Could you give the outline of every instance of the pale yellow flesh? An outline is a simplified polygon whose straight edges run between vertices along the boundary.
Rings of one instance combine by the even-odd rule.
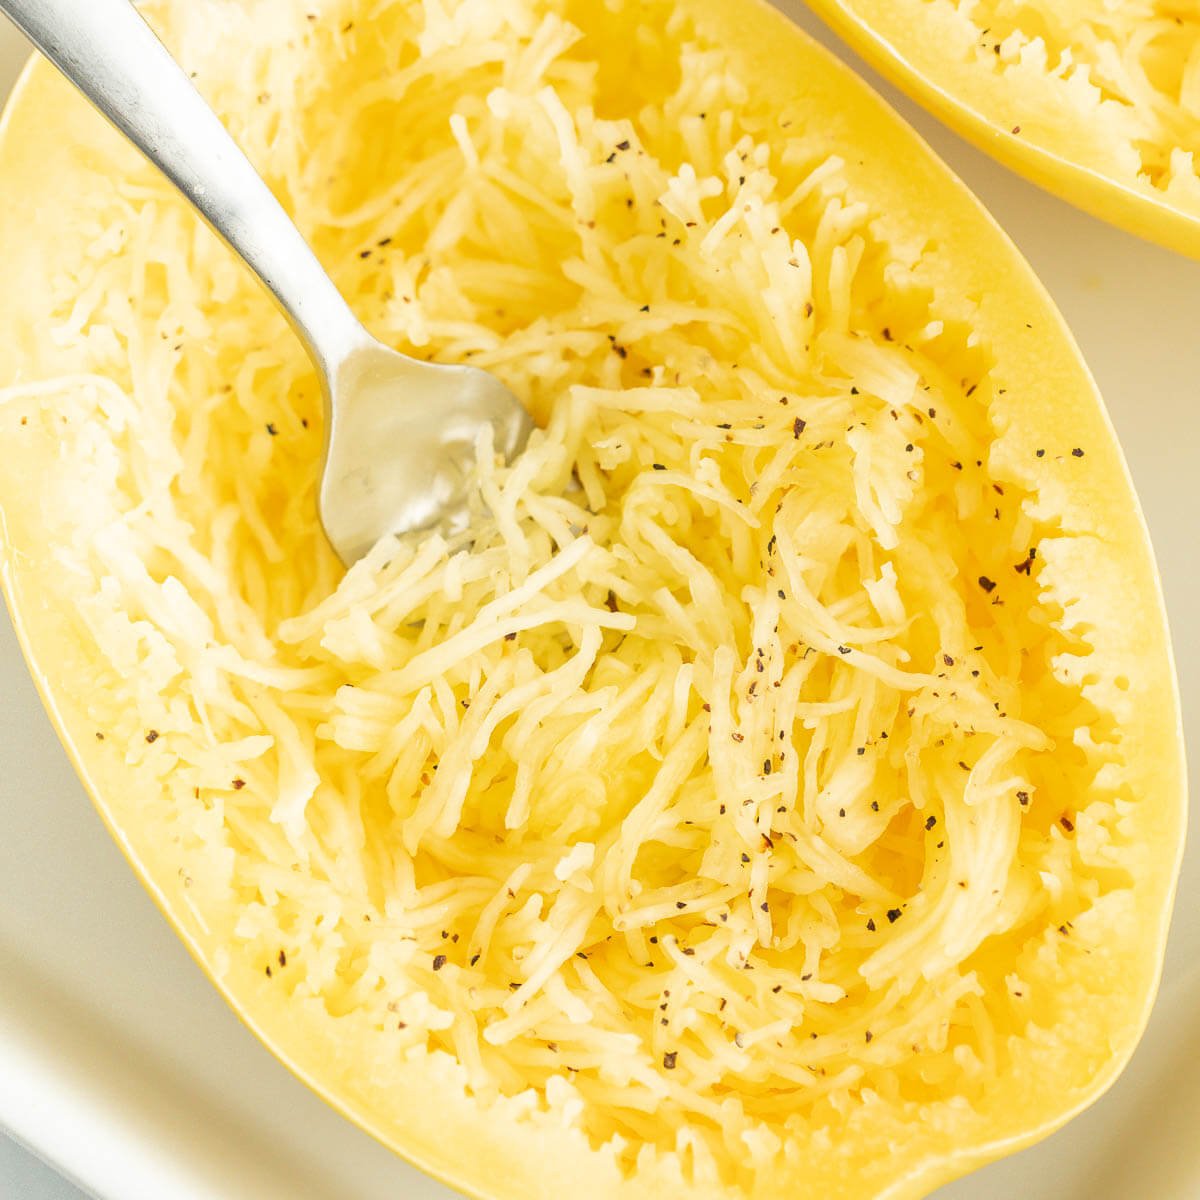
[[[1058,318],[1015,253],[964,191],[897,120],[843,70],[765,8],[737,9],[702,2],[693,7],[699,26],[738,57],[758,96],[817,129],[847,159],[855,191],[881,213],[881,237],[932,243],[920,270],[934,292],[979,298],[978,332],[997,357],[996,380],[1014,400],[995,400],[1006,453],[1023,465],[1043,443],[1088,445],[1087,472],[1047,460],[1037,478],[1067,529],[1082,535],[1074,569],[1087,586],[1087,614],[1101,657],[1112,646],[1112,676],[1129,675],[1134,716],[1124,734],[1127,788],[1139,799],[1137,839],[1142,845],[1135,898],[1140,935],[1134,943],[1080,965],[1071,990],[1078,998],[1109,993],[1101,1009],[1081,1015],[1075,1047],[1016,1057],[1016,1067],[982,1130],[959,1142],[953,1128],[910,1129],[903,1154],[886,1145],[891,1131],[854,1130],[854,1157],[801,1163],[762,1183],[762,1194],[915,1196],[979,1162],[1044,1134],[1104,1089],[1131,1050],[1152,998],[1178,854],[1182,817],[1182,771],[1177,709],[1162,611],[1146,538],[1118,450],[1089,378]],[[454,1185],[480,1195],[659,1194],[673,1185],[649,1172],[621,1180],[610,1158],[593,1155],[579,1140],[496,1122],[427,1067],[413,1068],[401,1087],[374,1085],[358,1065],[369,1060],[371,1040],[348,1022],[332,1022],[321,1010],[282,1005],[256,969],[223,954],[220,928],[209,934],[151,831],[132,818],[140,803],[153,803],[153,788],[100,748],[69,684],[87,651],[53,607],[55,569],[38,538],[39,515],[23,498],[35,494],[36,458],[11,462],[1,489],[9,549],[5,575],[11,607],[45,696],[105,819],[169,917],[237,1010],[294,1071],[370,1132]],[[42,251],[27,238],[33,212],[45,220],[89,179],[78,151],[94,119],[67,99],[62,84],[43,66],[25,78],[0,150],[0,176],[27,184],[6,187],[0,249],[14,276],[35,285]],[[0,326],[19,329],[29,287],[0,298]],[[57,137],[20,114],[53,111],[62,125]],[[4,376],[23,360],[20,340],[0,350]]]
[[[1053,79],[1008,76],[978,62],[975,48],[992,46],[986,31],[967,36],[962,18],[948,4],[914,0],[809,0],[810,6],[874,67],[953,129],[999,161],[1072,204],[1109,223],[1191,257],[1200,257],[1200,213],[1196,206],[1152,185],[1129,161],[1131,152]]]

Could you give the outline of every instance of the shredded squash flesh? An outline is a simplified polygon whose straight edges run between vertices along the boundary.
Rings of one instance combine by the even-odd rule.
[[[1114,150],[1129,177],[1160,191],[1192,211],[1200,211],[1200,193],[1196,157],[1200,149],[1200,11],[1191,0],[996,0],[923,0],[938,5],[952,3],[973,30],[973,56],[983,67],[1011,77],[1016,87],[1033,76],[1053,81],[1063,96],[1110,136]]]
[[[371,1021],[378,1034],[372,1074],[418,1055],[449,1055],[469,1093],[514,1120],[549,1109],[633,1170],[648,1157],[675,1155],[689,1179],[740,1185],[863,1107],[967,1112],[1005,1068],[1014,1040],[1044,1037],[1068,1016],[1055,976],[1099,938],[1131,882],[1114,847],[1127,803],[1104,773],[1119,754],[1112,716],[1085,695],[1088,647],[1049,592],[1064,531],[993,459],[991,349],[913,280],[922,247],[888,245],[813,131],[755,105],[752,86],[665,1],[630,7],[550,0],[387,0],[246,6],[212,0],[150,11],[370,328],[399,350],[493,370],[528,403],[541,428],[511,467],[478,445],[479,514],[470,535],[387,539],[343,575],[314,520],[322,412],[313,370],[270,302],[151,169],[125,150],[109,187],[79,198],[76,269],[54,279],[52,350],[41,370],[0,392],[6,436],[58,438],[54,553],[96,658],[90,704],[97,734],[163,785],[152,821],[175,852],[200,916],[233,896],[241,913],[227,947],[298,1004]],[[1083,469],[1087,447],[1062,442],[1037,451]]]

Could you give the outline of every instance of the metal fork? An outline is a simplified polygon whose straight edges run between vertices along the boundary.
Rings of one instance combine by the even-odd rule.
[[[274,296],[303,342],[321,378],[325,409],[325,430],[318,503],[320,521],[337,555],[350,566],[382,536],[443,524],[463,526],[469,510],[468,477],[477,435],[486,424],[493,427],[495,448],[510,459],[523,448],[533,426],[527,413],[509,389],[488,372],[471,367],[425,363],[395,352],[366,333],[287,214],[185,74],[128,0],[0,0],[0,7],[58,69],[163,172]]]

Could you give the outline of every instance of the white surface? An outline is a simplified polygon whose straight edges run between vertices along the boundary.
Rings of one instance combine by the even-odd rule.
[[[448,1200],[453,1194],[403,1164],[322,1104],[284,1070],[238,1022],[199,972],[131,875],[75,778],[40,707],[6,621],[0,623],[0,1097],[0,1125],[104,1200]],[[1125,447],[1157,547],[1172,618],[1189,742],[1200,743],[1200,543],[1195,532],[1197,458],[1200,441],[1200,266],[1109,229],[1025,184],[949,134],[860,67],[982,197],[1032,262],[1068,319],[1102,388]],[[936,1200],[1194,1200],[1200,1192],[1200,972],[1187,966],[1200,962],[1200,839],[1191,839],[1159,1008],[1133,1065],[1110,1095],[1053,1139],[938,1192]],[[75,1193],[12,1147],[0,1145],[0,1196],[55,1200]],[[0,95],[6,90],[20,51],[14,34],[0,27]],[[818,23],[793,0],[780,4],[814,33]]]
[[[0,1135],[0,1194],[25,1200],[81,1200],[83,1193],[62,1176],[7,1137]]]

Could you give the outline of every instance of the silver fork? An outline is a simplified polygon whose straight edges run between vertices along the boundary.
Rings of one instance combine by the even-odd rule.
[[[533,424],[510,390],[488,372],[471,367],[425,363],[395,352],[366,333],[290,219],[174,59],[127,0],[0,0],[0,7],[58,69],[163,172],[274,296],[303,342],[321,378],[325,409],[325,432],[318,502],[320,521],[337,555],[350,566],[382,536],[439,525],[464,526],[469,512],[468,474],[478,433],[486,424],[493,427],[495,448],[509,459],[523,449]]]

